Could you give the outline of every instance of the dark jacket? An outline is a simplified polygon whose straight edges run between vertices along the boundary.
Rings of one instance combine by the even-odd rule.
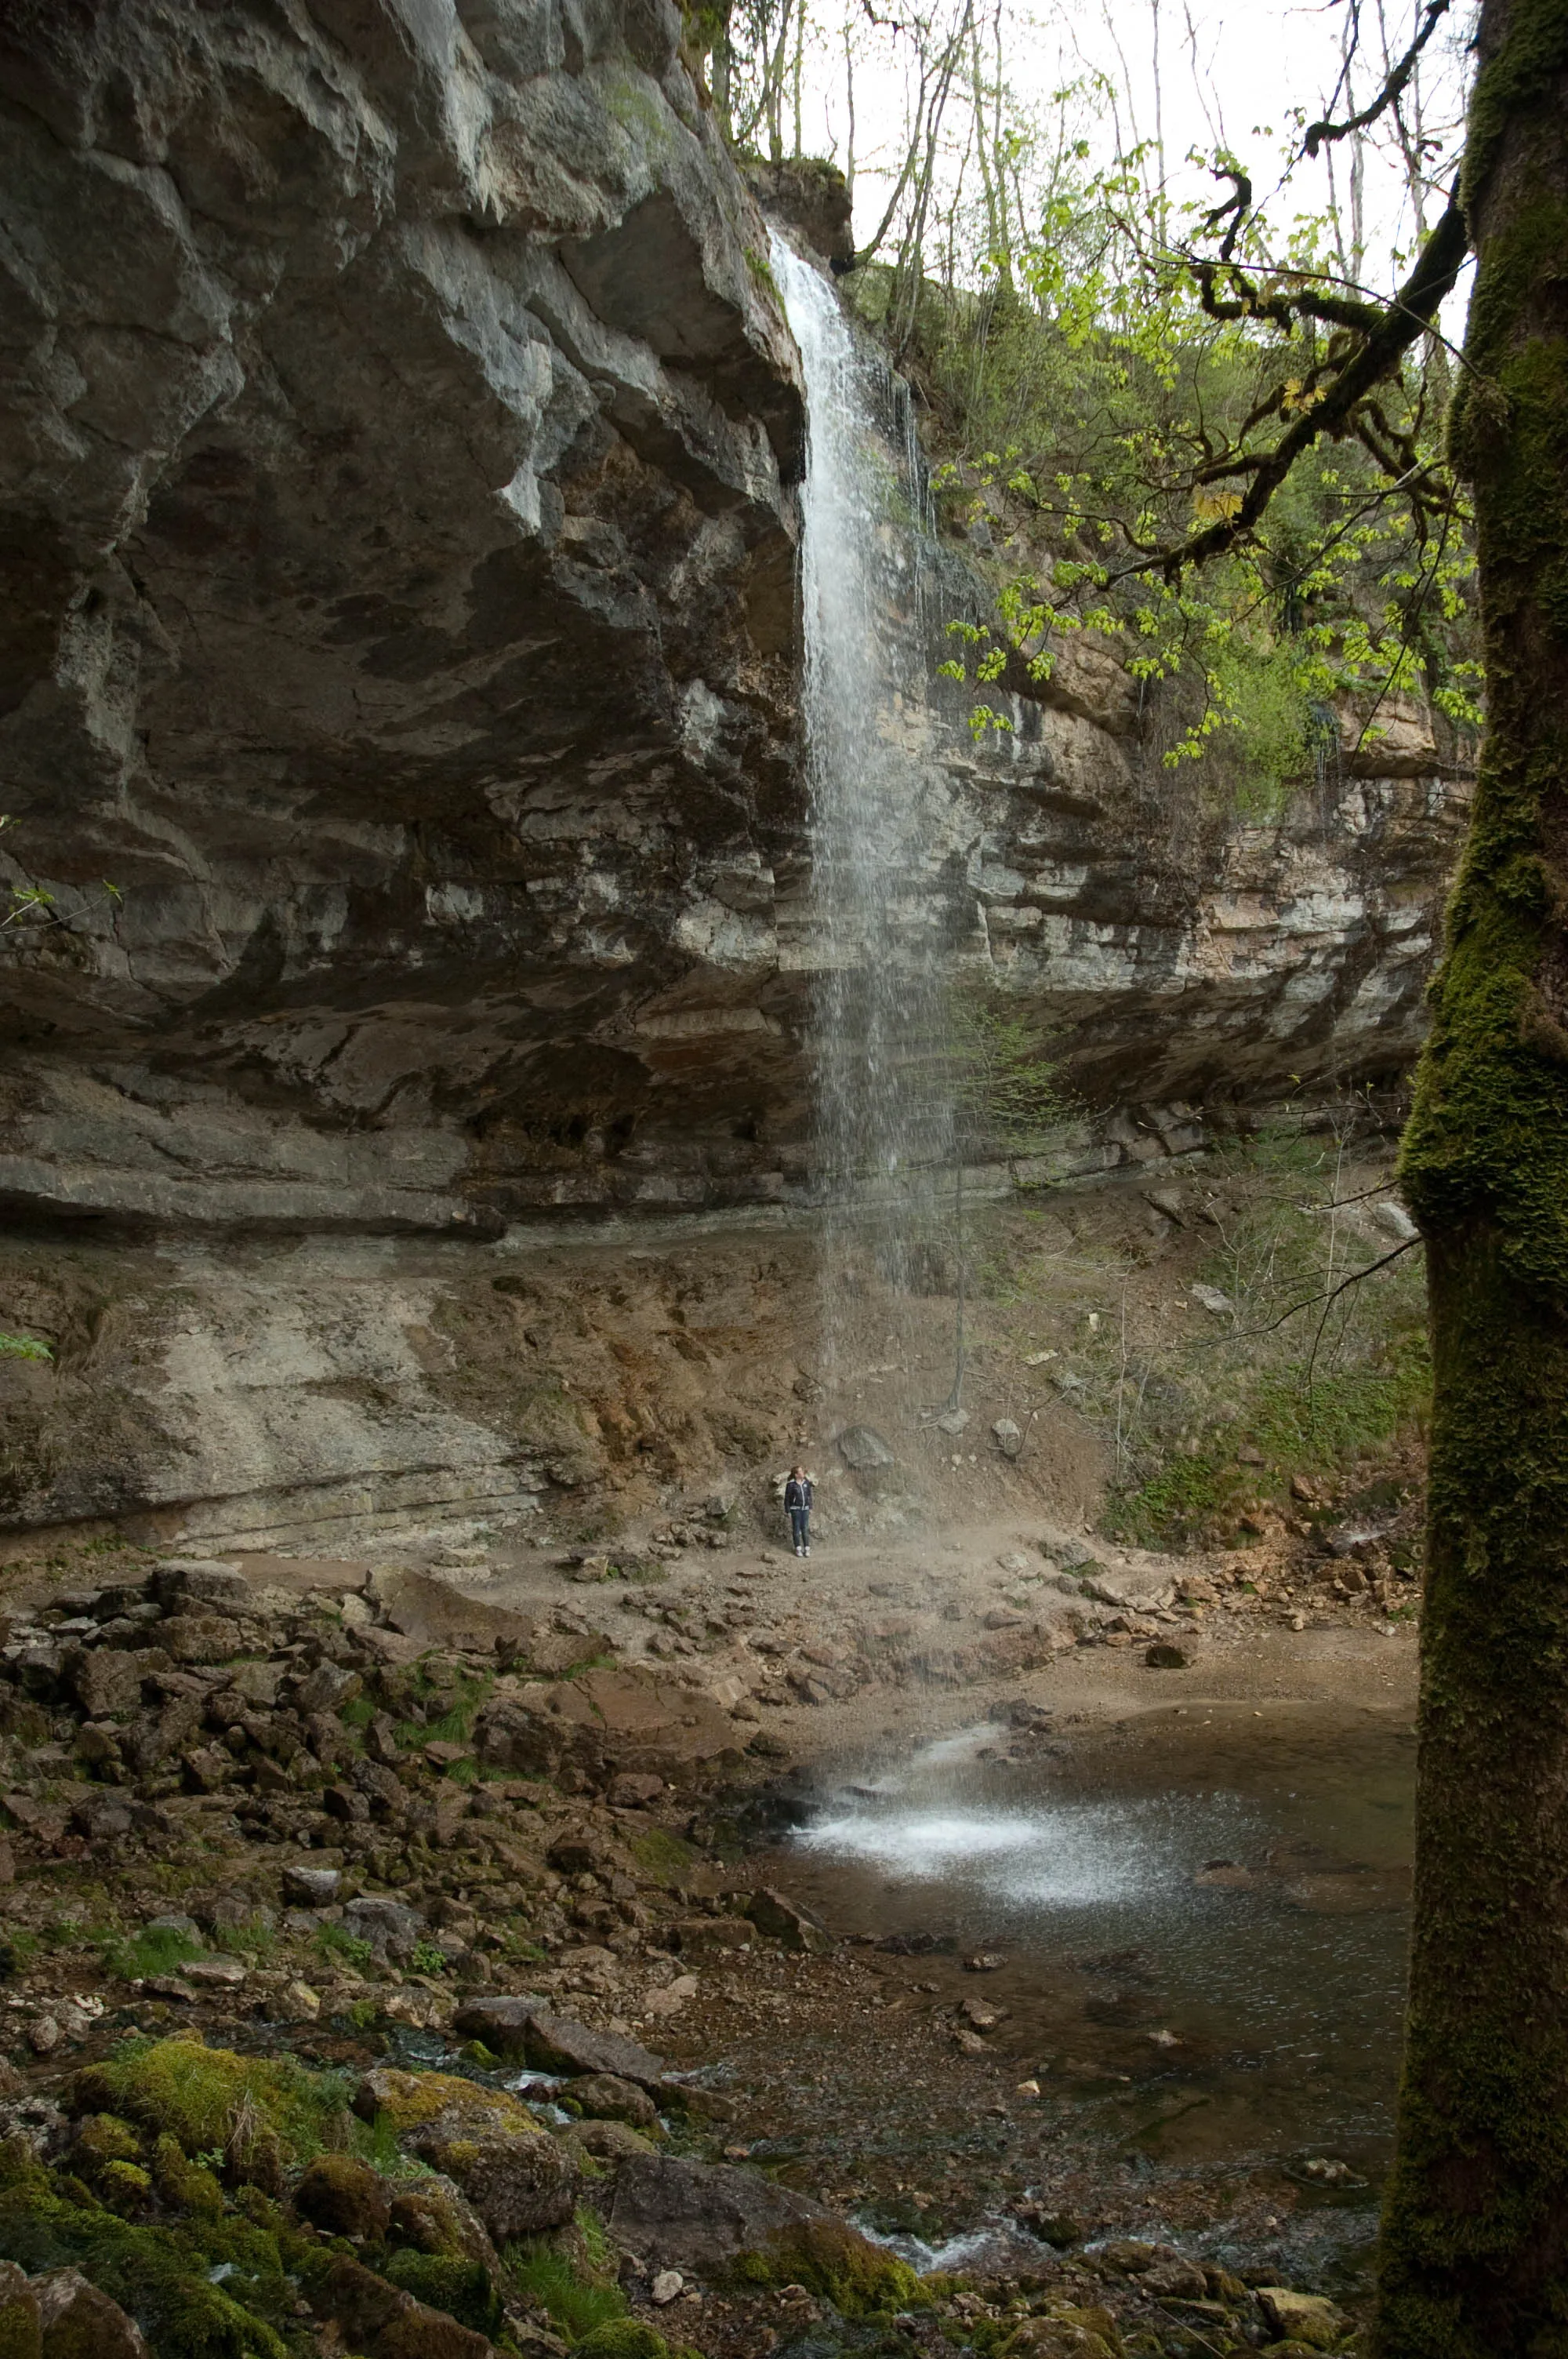
[[[809,1478],[797,1478],[791,1476],[785,1483],[783,1503],[787,1513],[801,1509],[810,1510],[814,1502],[814,1487]]]

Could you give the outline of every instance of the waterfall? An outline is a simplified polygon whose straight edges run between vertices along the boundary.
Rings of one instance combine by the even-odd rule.
[[[944,917],[935,830],[923,768],[928,619],[924,610],[925,479],[906,387],[858,345],[829,283],[774,234],[772,264],[804,364],[807,419],[806,471],[803,491],[804,732],[812,850],[811,966],[816,1185],[824,1207],[824,1347],[829,1385],[852,1375],[853,1332],[871,1268],[894,1297],[907,1291],[918,1256],[931,1250],[943,1169],[950,1162],[953,1121],[946,1073]],[[875,1319],[884,1330],[899,1314],[885,1303]]]

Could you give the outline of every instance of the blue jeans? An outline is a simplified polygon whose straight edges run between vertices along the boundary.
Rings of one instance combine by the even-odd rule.
[[[797,1548],[809,1547],[809,1522],[810,1509],[804,1507],[796,1507],[789,1510],[794,1538],[794,1545]]]

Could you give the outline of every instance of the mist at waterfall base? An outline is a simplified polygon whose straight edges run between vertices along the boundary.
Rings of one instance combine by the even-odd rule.
[[[809,932],[816,1189],[823,1212],[823,1367],[829,1386],[850,1379],[857,1358],[910,1358],[902,1307],[952,1246],[944,1225],[955,1129],[946,1043],[949,905],[940,887],[944,822],[929,806],[923,738],[934,670],[926,560],[931,539],[925,479],[906,386],[853,333],[829,282],[775,234],[772,265],[801,355],[806,393],[806,469],[802,489],[803,738],[809,798],[812,870]]]
[[[1170,2234],[1207,2256],[1349,2284],[1365,2267],[1390,2144],[1404,1984],[1413,1776],[1411,1733],[1382,1714],[1214,1707],[1212,1718],[1165,1712],[1067,1743],[1031,1741],[1000,1725],[979,1725],[894,1761],[843,1762],[816,1783],[798,1830],[762,1866],[845,1938],[888,1951],[888,1986],[945,2029],[968,1997],[1000,2016],[985,2042],[997,2107],[983,2104],[959,2057],[928,2086],[898,2045],[897,2017],[862,2056],[840,2035],[834,2046],[835,2114],[860,2117],[862,2152],[881,2139],[909,2185],[951,2188],[954,2156],[969,2199],[908,2225],[932,2247],[1007,2212],[1007,2180],[1109,2233]],[[976,1953],[996,1962],[982,1974],[963,1970]]]

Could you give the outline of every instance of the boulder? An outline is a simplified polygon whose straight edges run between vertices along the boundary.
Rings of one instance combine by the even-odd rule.
[[[135,1658],[123,1649],[96,1646],[90,1648],[77,1644],[62,1652],[59,1675],[61,1683],[91,1721],[106,1718],[138,1708],[141,1701],[141,1671]]]
[[[567,2076],[610,2075],[652,2092],[663,2088],[669,2068],[665,2061],[633,2040],[614,2034],[591,2031],[571,2018],[551,2013],[545,2000],[524,1996],[469,1999],[458,2008],[453,2026],[460,2035],[478,2038],[498,2053],[520,2055],[537,2069]]]
[[[449,2315],[416,2299],[358,2262],[345,2257],[337,2260],[311,2298],[318,2317],[337,2323],[348,2348],[371,2359],[493,2359],[488,2338],[461,2325]]]
[[[802,2223],[828,2222],[839,2226],[837,2216],[817,2202],[744,2169],[655,2156],[628,2158],[621,2166],[609,2214],[611,2234],[649,2263],[700,2273],[717,2272],[742,2254],[762,2248],[772,2237]]]
[[[888,1467],[895,1463],[895,1453],[880,1434],[868,1426],[855,1426],[844,1430],[837,1438],[837,1446],[845,1463],[851,1471],[870,1471]]]
[[[1256,2299],[1268,2324],[1279,2339],[1307,2346],[1309,2350],[1329,2352],[1348,2332],[1351,2321],[1333,2301],[1325,2297],[1298,2292],[1283,2287],[1267,2286],[1256,2288]]]
[[[37,2293],[25,2273],[14,2261],[0,2262],[0,2348],[9,2359],[41,2359],[41,2330]]]
[[[168,1613],[186,1612],[201,1607],[212,1608],[232,1618],[241,1618],[254,1611],[254,1589],[234,1562],[209,1560],[165,1560],[155,1567],[151,1587],[157,1603]]]
[[[786,1949],[804,1953],[825,1954],[833,1948],[833,1937],[816,1914],[773,1888],[765,1888],[749,1897],[744,1913],[763,1935],[777,1941]]]
[[[355,1938],[367,1941],[378,1957],[406,1959],[425,1934],[426,1919],[418,1911],[392,1898],[379,1896],[366,1896],[350,1901],[344,1908],[342,1921],[346,1931]]]
[[[570,2098],[584,2114],[597,2118],[619,2120],[643,2130],[657,2129],[659,2111],[643,2087],[611,2073],[591,2073],[574,2079],[570,2086]]]
[[[565,2224],[573,2215],[579,2178],[570,2157],[515,2097],[447,2074],[406,2072],[380,2067],[364,2077],[355,2095],[354,2109],[366,2118],[385,2114],[403,2146],[451,2180],[471,2205],[496,2245]]]
[[[379,2243],[384,2238],[393,2216],[392,2192],[377,2172],[348,2154],[333,2153],[321,2156],[306,2169],[295,2191],[295,2205],[301,2217],[324,2233]]]
[[[148,2348],[138,2328],[121,2307],[74,2268],[59,2268],[32,2279],[30,2288],[38,2307],[41,2359],[148,2359]]]
[[[494,2268],[498,2262],[493,2245],[476,2211],[452,2180],[442,2174],[431,2173],[393,2193],[390,2226],[394,2238],[404,2245],[434,2256],[460,2259]]]

